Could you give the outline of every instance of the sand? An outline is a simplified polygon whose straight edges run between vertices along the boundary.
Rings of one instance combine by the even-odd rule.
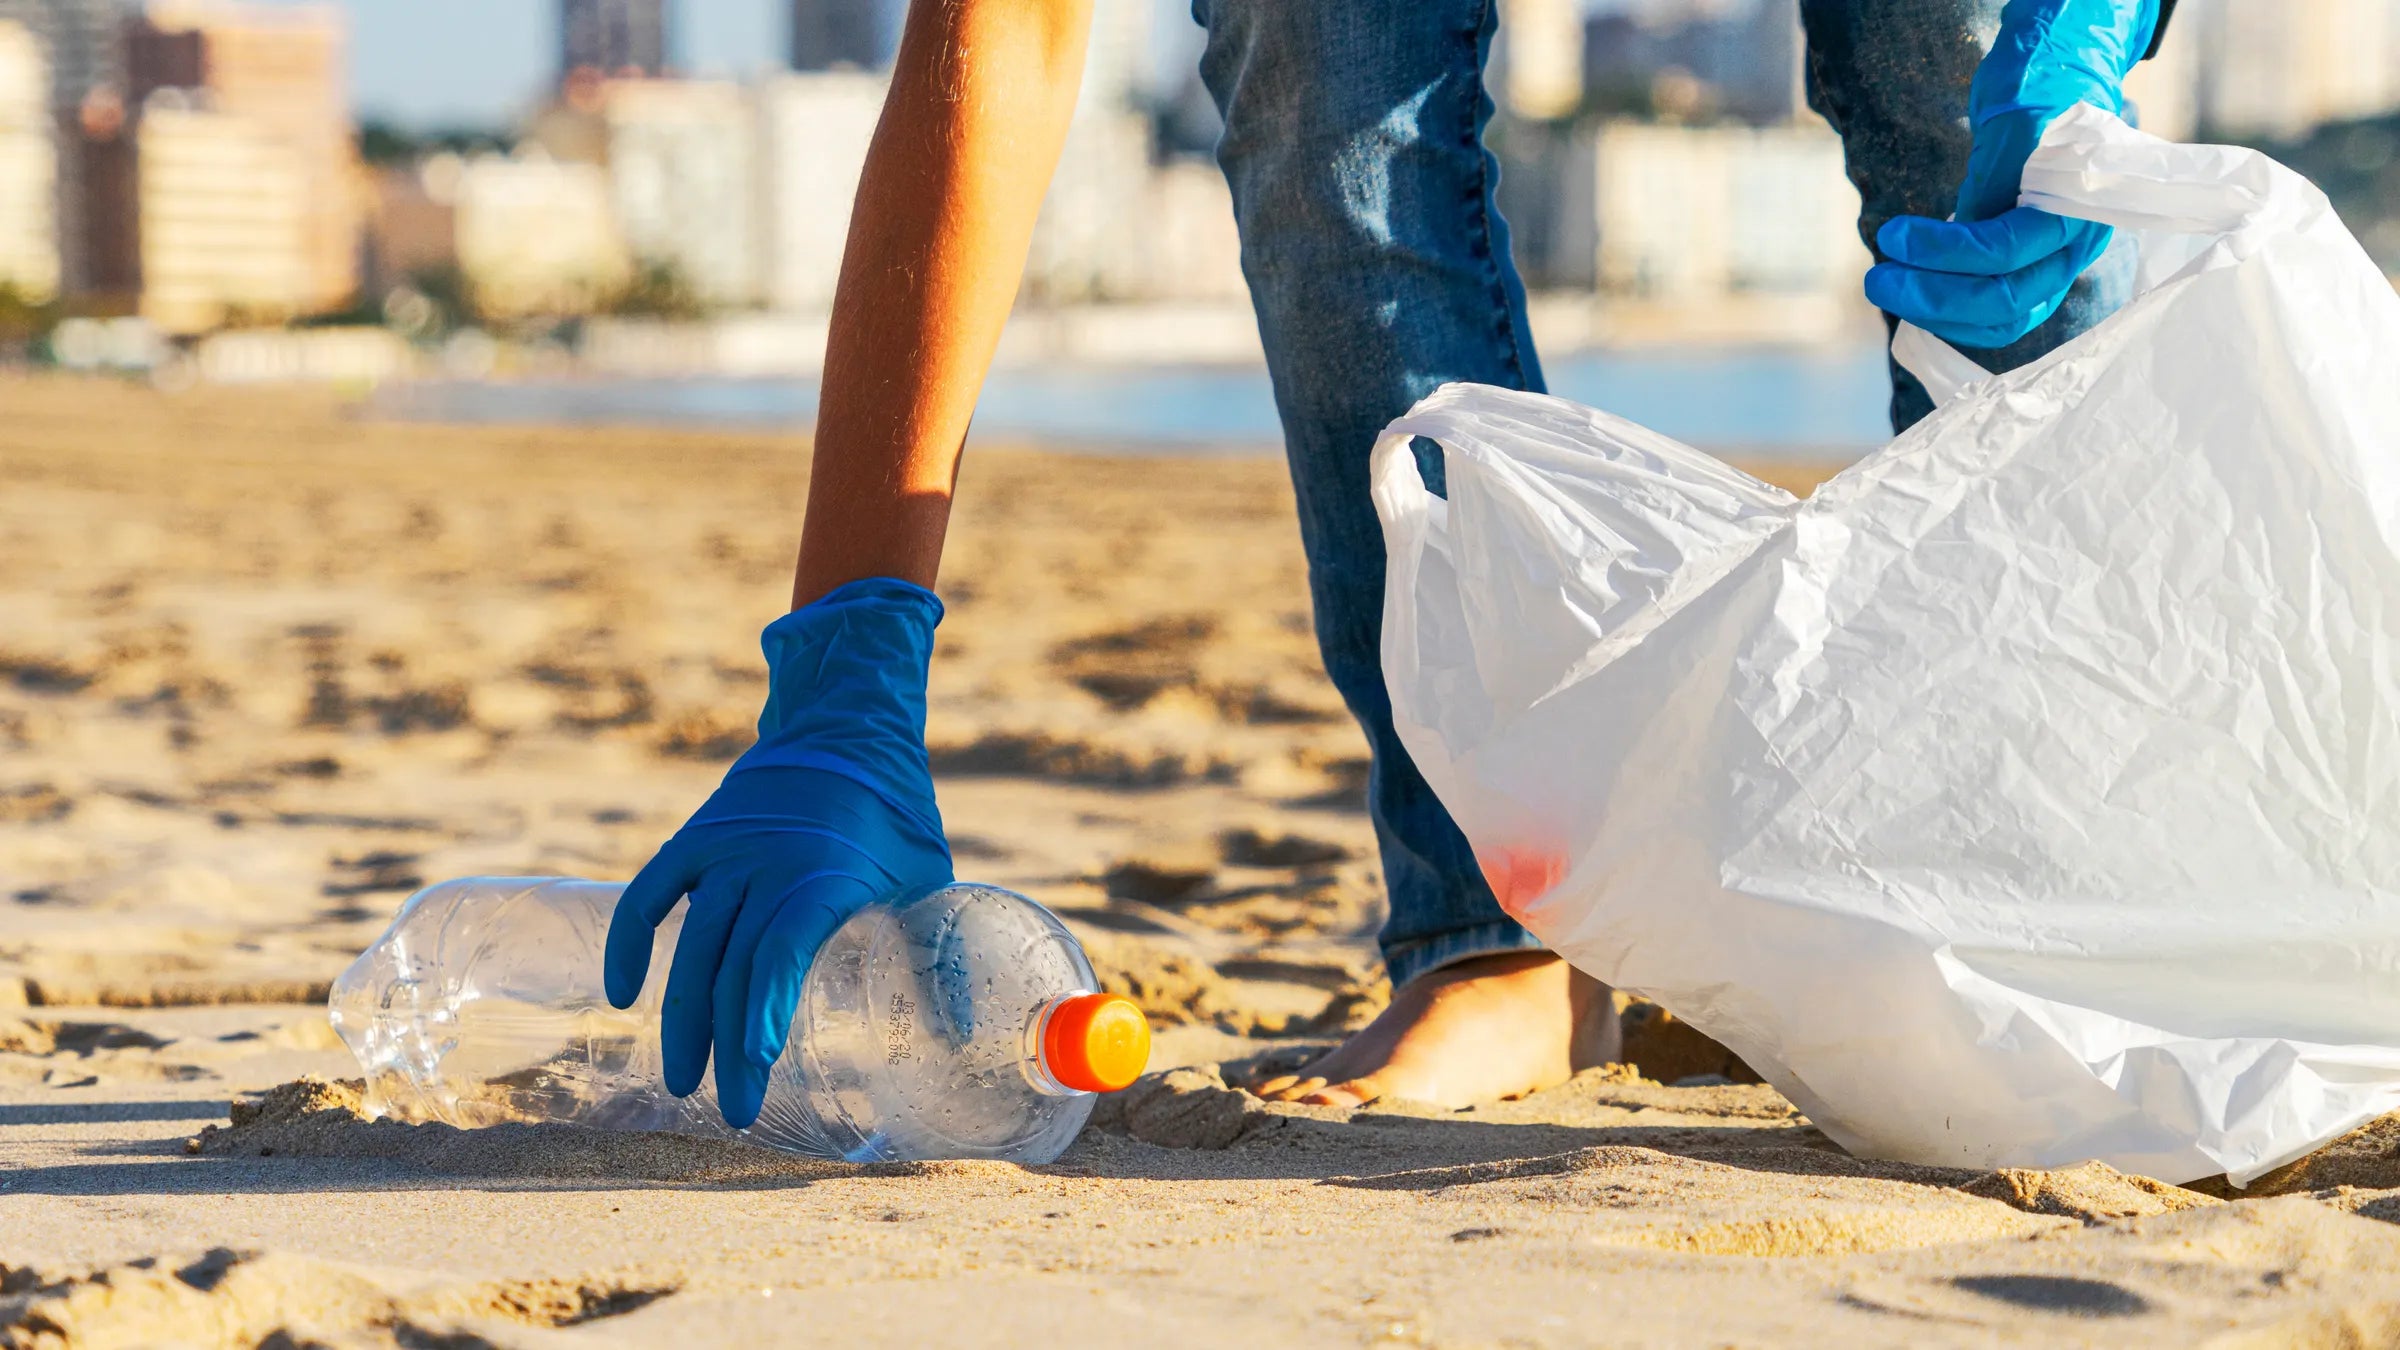
[[[805,443],[767,435],[397,426],[359,422],[334,395],[186,393],[57,380],[0,382],[0,1180],[0,1345],[1024,1344],[1107,1338],[1157,1345],[2400,1344],[2400,1123],[2385,1122],[2242,1193],[2084,1169],[1974,1174],[1850,1159],[1706,1038],[1645,1006],[1626,1010],[1633,1060],[1526,1099],[1451,1112],[1397,1102],[1358,1112],[1265,1104],[1229,1085],[1248,1064],[1296,1059],[1374,1014],[1379,884],[1359,797],[1364,749],[1315,663],[1287,485],[1265,457],[1109,458],[980,446],[970,458],[945,594],[930,738],[961,870],[1051,903],[1158,1028],[1158,1073],[1114,1099],[1058,1164],[843,1167],[730,1143],[524,1125],[472,1132],[365,1120],[318,1002],[327,983],[420,883],[475,871],[627,876],[744,745],[762,691],[754,631],[779,610],[805,477]]]

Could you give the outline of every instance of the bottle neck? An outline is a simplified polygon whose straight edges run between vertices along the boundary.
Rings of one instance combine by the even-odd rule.
[[[1034,1012],[1025,1031],[1021,1064],[1027,1081],[1038,1091],[1048,1096],[1069,1097],[1094,1095],[1081,1089],[1071,1087],[1058,1080],[1048,1066],[1045,1049],[1047,1034],[1051,1020],[1062,1006],[1074,999],[1087,996],[1094,991],[1076,988],[1044,1002]]]

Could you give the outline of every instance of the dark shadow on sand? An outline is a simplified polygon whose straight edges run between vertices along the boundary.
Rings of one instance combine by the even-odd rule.
[[[210,1131],[187,1158],[182,1133],[93,1143],[75,1160],[6,1173],[7,1194],[101,1195],[415,1190],[560,1191],[639,1189],[773,1190],[858,1178],[990,1177],[995,1186],[1014,1185],[1027,1174],[1168,1182],[1309,1181],[1349,1188],[1425,1191],[1582,1169],[1599,1150],[1642,1150],[1763,1173],[1958,1185],[1979,1174],[1861,1161],[1838,1149],[1765,1089],[1670,1089],[1651,1084],[1569,1085],[1555,1097],[1458,1113],[1402,1105],[1354,1112],[1273,1106],[1231,1088],[1211,1070],[1165,1074],[1103,1104],[1092,1125],[1057,1163],[1028,1168],[993,1161],[857,1165],[802,1158],[739,1141],[612,1132],[576,1126],[511,1124],[471,1131],[366,1120],[318,1110],[299,1122]],[[193,1129],[225,1119],[220,1102],[108,1102],[0,1106],[0,1124],[191,1122]],[[1604,1124],[1574,1120],[1595,1110],[1616,1117]]]
[[[49,1104],[15,1103],[0,1104],[0,1128],[33,1125],[67,1125],[157,1121],[195,1121],[204,1123],[225,1119],[229,1107],[225,1100],[208,1101],[123,1101]]]
[[[1058,1163],[1025,1168],[998,1162],[940,1162],[855,1165],[771,1154],[752,1146],[674,1137],[676,1165],[648,1173],[619,1163],[643,1154],[641,1137],[559,1126],[507,1126],[505,1142],[490,1132],[360,1123],[305,1151],[225,1152],[185,1157],[180,1139],[123,1140],[90,1146],[81,1160],[0,1172],[1,1194],[95,1196],[432,1190],[607,1191],[624,1189],[779,1190],[854,1179],[989,1175],[995,1186],[1014,1186],[1023,1175],[1184,1182],[1298,1180],[1369,1189],[1426,1190],[1561,1170],[1560,1160],[1608,1147],[1647,1149],[1762,1171],[1848,1177],[1885,1175],[1888,1169],[1809,1142],[1813,1131],[1778,1128],[1591,1127],[1445,1120],[1364,1113],[1348,1121],[1267,1115],[1244,1137],[1223,1148],[1165,1148],[1107,1131],[1089,1130]],[[206,1104],[118,1103],[75,1108],[41,1108],[43,1120],[209,1120]]]

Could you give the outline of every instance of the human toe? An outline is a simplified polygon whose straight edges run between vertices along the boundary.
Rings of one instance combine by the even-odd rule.
[[[1320,1076],[1304,1076],[1293,1078],[1269,1090],[1262,1090],[1256,1094],[1264,1099],[1275,1101],[1296,1101],[1304,1099],[1307,1095],[1325,1087],[1327,1080]]]
[[[1296,1100],[1306,1105],[1354,1108],[1364,1106],[1387,1095],[1381,1085],[1370,1075],[1327,1085],[1318,1079],[1319,1086],[1314,1090],[1297,1094]]]

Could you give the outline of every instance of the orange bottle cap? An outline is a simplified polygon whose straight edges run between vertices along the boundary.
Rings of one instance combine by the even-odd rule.
[[[1070,1088],[1092,1092],[1112,1092],[1128,1086],[1140,1076],[1146,1066],[1150,1048],[1150,1035],[1146,1017],[1132,1000],[1118,994],[1098,993],[1067,997],[1053,1009],[1042,1031],[1043,1064],[1054,1079]]]

